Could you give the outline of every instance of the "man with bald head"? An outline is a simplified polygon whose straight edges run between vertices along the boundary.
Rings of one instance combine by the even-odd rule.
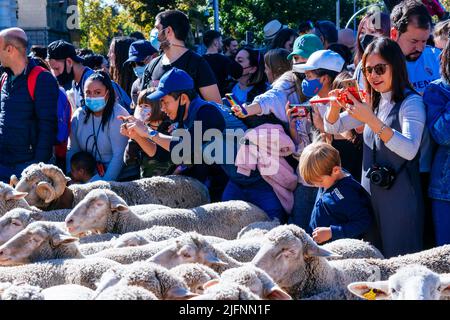
[[[11,28],[0,31],[0,64],[5,68],[0,78],[0,181],[8,182],[12,174],[19,176],[24,168],[33,163],[42,162],[48,162],[52,156],[53,146],[56,142],[57,124],[57,103],[59,91],[57,81],[50,72],[40,72],[37,76],[35,89],[28,88],[28,77],[37,71],[37,60],[27,58],[27,51],[28,41],[25,32],[19,28]]]

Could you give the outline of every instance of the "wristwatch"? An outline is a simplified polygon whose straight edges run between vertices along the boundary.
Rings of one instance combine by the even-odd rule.
[[[152,141],[153,137],[155,137],[158,133],[158,131],[154,130],[151,128],[150,129],[149,127],[148,132],[149,137]]]

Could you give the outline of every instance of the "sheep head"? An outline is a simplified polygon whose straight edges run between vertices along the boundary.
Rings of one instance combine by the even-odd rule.
[[[147,260],[148,261],[156,263],[170,269],[178,265],[186,263],[200,263],[210,267],[214,265],[224,265],[225,263],[218,258],[214,249],[202,236],[195,232],[189,232],[181,236],[174,241],[174,244],[162,250]]]
[[[75,206],[65,220],[67,229],[71,234],[76,235],[87,232],[105,233],[107,229],[108,223],[114,215],[130,211],[125,201],[112,191],[103,189],[94,189],[87,194],[86,197]]]
[[[44,260],[53,259],[59,257],[57,253],[64,246],[71,244],[79,239],[73,237],[63,230],[55,223],[49,222],[35,222],[32,223],[0,247],[0,265],[19,265]]]
[[[0,181],[0,216],[4,215],[7,212],[13,209],[18,207],[25,208],[31,208],[25,199],[28,194],[27,192],[20,192],[16,190],[10,186]]]
[[[0,245],[6,242],[18,233],[24,229],[32,222],[38,221],[42,219],[42,214],[38,212],[31,211],[27,209],[21,208],[15,208],[4,215],[0,219]]]
[[[204,294],[198,296],[190,299],[191,300],[261,300],[258,296],[253,293],[247,288],[243,286],[236,283],[228,282],[221,282],[216,285],[210,286],[206,288]]]
[[[305,260],[317,257],[340,257],[340,256],[317,245],[309,235],[302,229],[294,225],[283,225],[273,229],[266,233],[263,239],[263,244],[251,263],[267,272],[274,280],[277,283],[283,287],[291,285],[286,282],[292,274],[301,268],[305,268],[306,265]]]
[[[16,191],[23,192],[27,192],[28,194],[25,198],[30,205],[43,209],[47,208],[51,202],[59,198],[63,194],[68,181],[71,179],[65,176],[61,169],[53,165],[41,163],[33,164],[23,170],[21,178],[17,183],[15,187]]]
[[[348,285],[348,290],[358,297],[368,300],[385,300],[389,299],[394,300],[439,300],[441,296],[450,296],[450,274],[444,274],[440,275],[435,273],[423,266],[417,265],[410,265],[400,269],[387,280],[383,281],[365,282],[355,282]]]

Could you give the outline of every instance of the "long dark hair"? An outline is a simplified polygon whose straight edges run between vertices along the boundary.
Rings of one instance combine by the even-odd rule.
[[[108,123],[112,116],[115,103],[116,103],[116,97],[114,88],[111,80],[109,76],[106,72],[100,71],[96,71],[88,77],[85,83],[89,81],[98,81],[102,83],[106,88],[109,94],[106,104],[105,108],[103,110],[101,123],[102,127],[103,131],[105,126]],[[87,115],[85,118],[84,123],[87,123],[92,112],[89,108],[85,108]]]
[[[258,67],[257,68],[256,72],[251,75],[248,81],[247,85],[250,86],[256,85],[266,81],[266,76],[264,72],[264,59],[263,55],[260,51],[247,47],[242,47],[238,52],[242,50],[245,50],[249,55],[249,60],[250,66],[254,67]]]
[[[443,79],[449,86],[450,84],[450,32],[447,36],[448,38],[447,43],[441,54],[440,61],[440,72]]]
[[[129,46],[137,39],[128,37],[115,37],[112,41],[111,46],[114,51],[115,57],[114,66],[110,61],[110,70],[111,78],[124,89],[127,93],[131,92],[132,83],[137,79],[132,69],[128,65],[126,66],[123,65],[128,58],[129,54]]]
[[[289,28],[285,28],[285,29],[280,30],[272,41],[269,48],[270,49],[282,48],[285,49],[285,44],[292,38],[290,37],[295,37],[295,38],[299,35],[294,30]]]
[[[362,68],[365,68],[368,55],[376,54],[380,55],[389,65],[392,70],[392,98],[395,103],[403,101],[405,97],[405,90],[408,89],[415,91],[409,80],[406,65],[405,58],[398,44],[394,41],[388,38],[382,37],[383,38],[378,38],[368,45],[362,57]],[[381,97],[381,94],[373,89],[369,83],[366,76],[364,76],[365,87],[372,99],[372,108],[377,108]]]

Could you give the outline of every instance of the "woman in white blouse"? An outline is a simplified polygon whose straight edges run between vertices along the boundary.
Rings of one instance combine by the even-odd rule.
[[[344,105],[337,101],[331,103],[324,121],[325,130],[330,133],[339,133],[365,124],[364,139],[362,184],[371,195],[374,212],[381,238],[380,248],[386,257],[390,257],[422,250],[423,242],[423,202],[420,183],[419,160],[419,150],[426,117],[424,105],[421,96],[416,93],[409,82],[405,61],[401,50],[397,43],[387,38],[378,38],[367,47],[362,58],[362,69],[368,90],[366,99],[359,103],[351,94],[347,94],[354,103]],[[336,97],[342,90],[334,90],[329,94]],[[347,111],[339,114],[342,107]]]

